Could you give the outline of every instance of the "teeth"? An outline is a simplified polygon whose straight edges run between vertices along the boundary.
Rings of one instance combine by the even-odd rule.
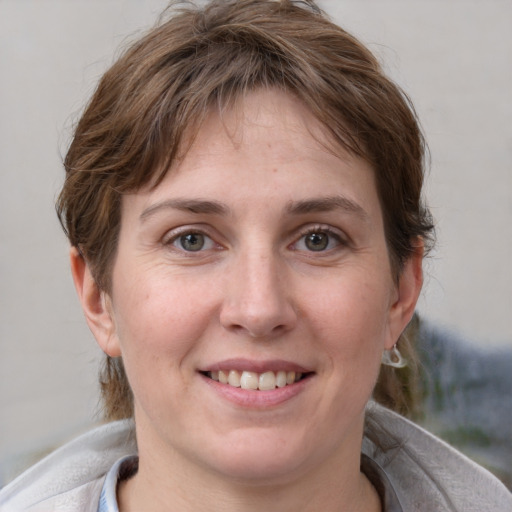
[[[240,382],[240,376],[239,372],[235,370],[230,370],[228,376],[228,384],[234,387],[240,387],[241,383]]]
[[[287,382],[287,372],[283,371],[278,371],[276,375],[276,386],[280,388],[286,386]]]
[[[268,372],[262,373],[259,377],[259,386],[258,386],[260,390],[270,390],[275,389],[276,385],[276,377],[274,373],[275,372],[269,371]]]
[[[298,372],[288,371],[279,371],[277,372],[269,371],[259,374],[255,372],[247,371],[240,372],[236,370],[221,370],[209,372],[210,378],[223,384],[228,384],[234,387],[241,387],[241,389],[266,391],[284,387],[300,380],[303,374]]]
[[[243,372],[240,379],[240,386],[244,389],[251,389],[255,390],[258,389],[258,374],[253,372],[243,371]]]

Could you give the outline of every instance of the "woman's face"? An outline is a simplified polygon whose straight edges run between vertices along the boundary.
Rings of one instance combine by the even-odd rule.
[[[97,307],[104,307],[102,328],[92,327],[100,344],[109,355],[122,355],[134,394],[139,453],[157,465],[178,458],[181,465],[240,479],[268,479],[285,478],[359,456],[365,406],[377,378],[382,350],[392,347],[410,317],[419,288],[419,266],[407,265],[399,285],[392,276],[373,171],[368,164],[339,150],[337,156],[327,149],[332,146],[311,114],[296,100],[277,91],[253,92],[237,107],[220,117],[213,112],[200,130],[190,151],[154,190],[146,189],[124,197],[118,251],[113,270],[112,294]]]

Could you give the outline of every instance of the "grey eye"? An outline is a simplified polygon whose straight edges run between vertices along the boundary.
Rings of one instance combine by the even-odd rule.
[[[199,251],[204,248],[205,244],[205,235],[198,233],[189,233],[178,237],[174,244],[179,244],[180,247],[185,250],[194,252]]]
[[[311,233],[305,236],[305,240],[304,241],[305,245],[309,250],[314,251],[322,251],[326,249],[329,245],[329,235],[326,233],[319,232],[317,233]]]

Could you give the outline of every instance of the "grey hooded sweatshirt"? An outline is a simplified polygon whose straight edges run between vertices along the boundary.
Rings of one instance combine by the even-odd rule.
[[[367,425],[363,442],[362,469],[376,486],[382,498],[385,512],[512,512],[512,495],[502,483],[487,471],[445,443],[408,420],[372,402],[367,407]],[[100,495],[109,469],[122,457],[136,454],[136,447],[133,421],[123,420],[99,427],[60,448],[28,470],[0,491],[0,512],[30,511],[35,512],[97,512]]]

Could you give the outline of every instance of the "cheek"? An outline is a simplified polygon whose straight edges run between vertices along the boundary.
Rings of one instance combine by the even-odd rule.
[[[137,366],[166,364],[173,367],[180,366],[187,353],[192,350],[211,320],[212,298],[206,293],[198,294],[189,286],[183,286],[179,278],[165,279],[161,277],[157,279],[144,278],[132,284],[126,282],[118,291],[119,301],[114,304],[116,329],[123,357],[127,365],[136,360]]]
[[[325,401],[336,405],[332,413],[341,421],[344,416],[349,416],[363,408],[372,393],[380,370],[381,356],[387,336],[389,287],[381,286],[378,279],[364,279],[362,275],[359,279],[351,281],[351,286],[347,281],[336,283],[323,298],[312,301],[311,311],[319,350],[325,354],[325,370],[332,385]]]
[[[189,356],[200,347],[211,316],[207,313],[211,299],[203,293],[198,299],[190,288],[179,286],[179,280],[174,279],[173,287],[163,279],[157,280],[146,279],[136,286],[119,287],[119,300],[115,305],[115,317],[117,334],[126,371],[135,399],[136,410],[154,418],[163,417],[180,402],[183,391],[190,383],[194,372],[190,362],[195,359]]]
[[[360,279],[332,281],[323,294],[310,298],[309,314],[321,339],[330,346],[330,352],[337,355],[343,355],[349,358],[371,357],[377,353],[379,359],[387,331],[389,308],[389,287],[370,276],[366,278],[361,275]]]

